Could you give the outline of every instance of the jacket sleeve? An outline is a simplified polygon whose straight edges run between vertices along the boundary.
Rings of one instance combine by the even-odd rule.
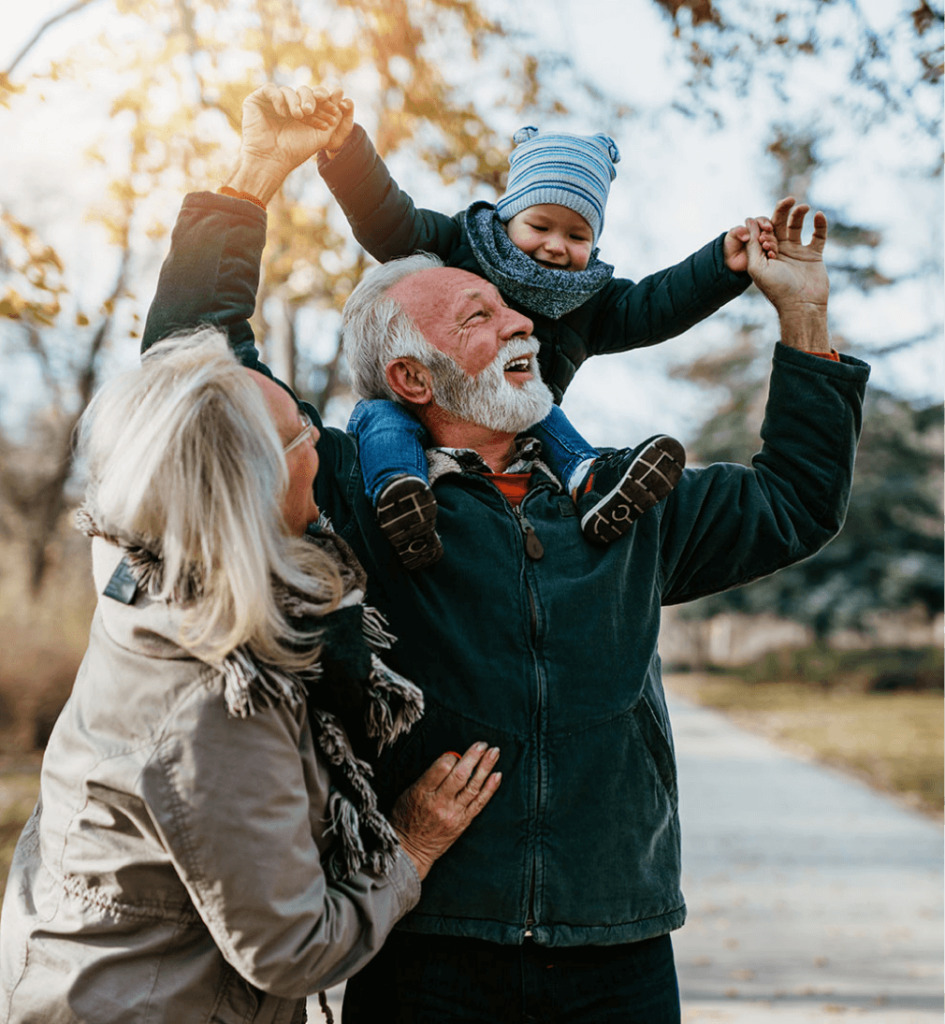
[[[141,347],[144,352],[156,342],[172,334],[204,324],[216,325],[226,332],[235,354],[245,366],[273,376],[261,358],[249,320],[254,311],[260,275],[260,262],[266,238],[266,213],[250,202],[205,191],[186,196],[172,234],[170,250],[160,272],[157,289],[148,314]],[[352,506],[362,488],[354,439],[338,429],[325,428],[317,410],[305,405],[321,433],[317,445],[321,468],[316,480],[316,500],[342,534],[353,529]]]
[[[850,494],[856,445],[861,427],[863,398],[870,368],[852,356],[833,362],[778,344],[775,353],[759,453],[753,457],[751,467],[723,463],[684,472],[682,480],[664,504],[660,526],[660,562],[662,603],[671,605],[747,583],[814,554],[841,530]]]
[[[329,160],[321,153],[318,160],[319,171],[346,217],[356,240],[373,257],[381,262],[423,251],[431,253],[447,260],[462,241],[462,229],[458,219],[434,211],[416,208],[410,196],[400,189],[362,127],[356,124],[346,143],[333,159]]]
[[[588,350],[591,355],[614,353],[656,344],[677,336],[703,320],[746,290],[751,282],[748,273],[734,273],[724,265],[723,234],[719,237],[679,263],[635,282],[625,279],[612,279],[601,292],[595,319],[588,336]]]
[[[342,883],[327,880],[319,857],[326,846],[328,775],[314,758],[311,735],[304,709],[293,711],[280,704],[242,719],[227,717],[220,685],[200,688],[177,708],[153,757],[145,767],[142,783],[144,796],[182,882],[224,959],[255,987],[282,998],[297,999],[339,983],[359,969],[378,951],[392,927],[419,900],[420,882],[408,856],[399,851],[389,875],[361,871]]]
[[[249,320],[254,311],[267,223],[266,212],[247,201],[207,192],[186,195],[172,234],[170,251],[161,269],[156,292],[147,316],[141,348],[144,352],[159,340],[202,324],[212,324],[227,330],[231,345],[243,365],[263,370]]]

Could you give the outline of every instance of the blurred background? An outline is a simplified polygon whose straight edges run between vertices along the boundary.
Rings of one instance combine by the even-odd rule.
[[[83,482],[70,457],[70,432],[97,384],[137,358],[140,331],[183,193],[222,185],[236,159],[241,100],[261,83],[342,85],[399,183],[422,205],[450,213],[502,192],[512,131],[525,124],[613,135],[622,153],[600,244],[602,258],[634,280],[672,264],[748,216],[770,213],[777,198],[790,193],[828,214],[833,345],[873,363],[873,375],[850,515],[843,534],[817,557],[758,584],[668,614],[661,645],[673,687],[859,775],[936,816],[942,807],[943,392],[942,6],[922,0],[519,0],[67,0],[36,0],[7,8],[0,50],[0,625],[0,842],[8,851],[33,800],[37,760],[81,658],[93,605],[85,541],[70,525]],[[589,361],[568,393],[563,408],[593,442],[620,446],[666,431],[684,441],[691,464],[749,458],[756,445],[777,321],[753,289],[684,337],[647,350]],[[268,364],[342,426],[353,404],[338,344],[339,310],[366,263],[311,163],[295,172],[273,204],[256,323]]]

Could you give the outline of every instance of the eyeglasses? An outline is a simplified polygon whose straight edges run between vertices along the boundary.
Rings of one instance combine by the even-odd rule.
[[[298,410],[300,419],[304,425],[303,429],[294,437],[284,445],[283,452],[287,454],[306,440],[311,438],[314,424],[309,415],[300,407]]]

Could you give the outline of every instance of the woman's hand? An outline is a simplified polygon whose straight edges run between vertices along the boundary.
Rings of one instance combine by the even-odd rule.
[[[480,742],[472,745],[461,757],[452,751],[443,755],[409,788],[396,801],[390,819],[404,850],[412,860],[421,879],[425,878],[433,864],[455,841],[492,798],[501,781],[501,773],[491,772],[499,756],[499,749]]]
[[[338,149],[352,129],[354,104],[338,89],[331,91],[324,87],[294,89],[269,83],[256,90],[244,100],[242,111],[242,135],[239,164],[227,184],[267,203],[281,186],[286,176],[297,166],[324,148]]]

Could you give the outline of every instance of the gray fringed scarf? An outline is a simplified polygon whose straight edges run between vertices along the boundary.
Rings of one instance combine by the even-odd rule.
[[[614,267],[599,260],[595,248],[585,270],[579,271],[561,270],[546,268],[525,254],[512,243],[492,204],[479,200],[465,211],[464,222],[471,247],[484,275],[508,298],[528,310],[557,319],[584,304],[613,277]]]
[[[302,631],[318,630],[311,663],[294,673],[260,661],[244,648],[233,650],[217,667],[224,679],[224,697],[229,715],[243,718],[283,701],[295,708],[306,700],[315,744],[328,765],[332,788],[328,806],[329,830],[337,840],[327,858],[326,871],[333,880],[347,879],[365,867],[381,875],[390,870],[399,843],[391,826],[378,809],[371,766],[354,751],[371,757],[409,730],[423,713],[423,697],[420,689],[384,664],[377,652],[389,649],[394,641],[380,612],[362,603],[367,577],[349,546],[334,533],[325,518],[316,534],[306,534],[306,540],[321,547],[334,560],[342,579],[344,594],[337,609],[326,613],[319,601],[277,583],[275,593],[280,606]],[[126,542],[101,530],[87,506],[76,512],[76,527],[89,536],[100,536],[123,549],[122,565],[142,593],[154,595],[160,592],[164,574],[162,557],[140,544]],[[192,580],[173,599],[182,605],[199,596],[199,586]]]

